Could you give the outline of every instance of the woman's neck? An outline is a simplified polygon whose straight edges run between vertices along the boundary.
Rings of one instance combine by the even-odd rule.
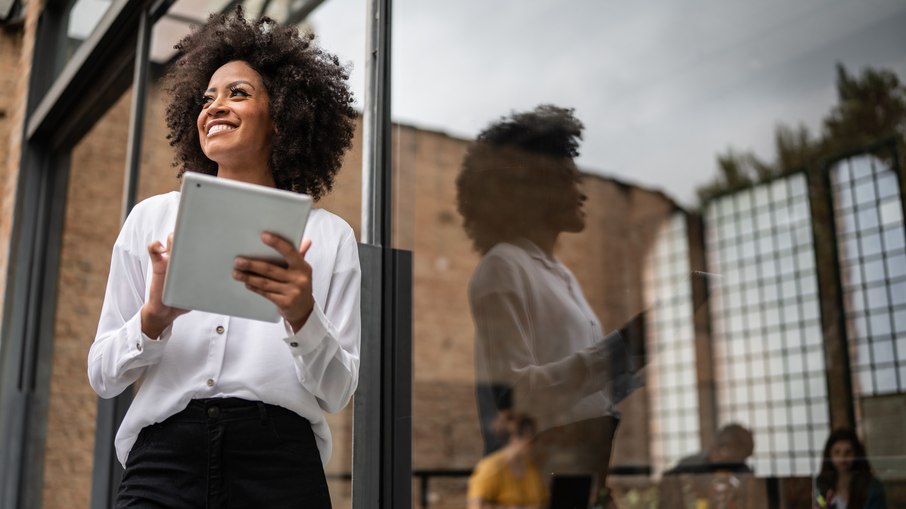
[[[267,166],[252,169],[248,166],[236,166],[218,165],[217,177],[271,187],[277,187],[271,171]]]
[[[523,235],[527,239],[536,245],[544,254],[550,258],[553,258],[553,253],[556,242],[559,235],[559,232],[543,229],[536,229]]]
[[[836,490],[837,495],[844,499],[848,501],[849,495],[849,490],[850,482],[852,478],[852,473],[848,471],[844,472],[838,472],[836,486]]]

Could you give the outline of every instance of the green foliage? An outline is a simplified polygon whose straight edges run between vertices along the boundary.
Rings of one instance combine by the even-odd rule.
[[[822,131],[814,139],[804,123],[794,127],[781,123],[775,129],[775,160],[769,163],[762,160],[750,151],[738,151],[731,147],[717,156],[718,176],[697,190],[701,202],[728,191],[738,189],[794,171],[814,168],[830,158],[890,139],[896,139],[902,165],[906,160],[906,87],[895,73],[889,70],[866,68],[859,77],[851,75],[843,65],[838,63],[836,84],[838,101],[822,122]]]

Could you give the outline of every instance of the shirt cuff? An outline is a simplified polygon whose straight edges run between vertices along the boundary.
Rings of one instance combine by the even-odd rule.
[[[621,333],[617,330],[606,336],[588,349],[585,358],[587,367],[591,374],[599,376],[603,375],[609,378],[616,374],[614,371],[615,365],[620,365],[623,357],[625,357],[625,349],[624,340]]]
[[[326,317],[316,302],[311,313],[303,326],[293,335],[291,325],[284,319],[284,324],[287,331],[288,335],[284,340],[290,348],[294,355],[304,355],[313,351],[323,342],[323,338],[328,335],[328,322]]]
[[[140,357],[152,360],[159,359],[163,354],[163,350],[171,335],[172,329],[172,324],[166,327],[162,332],[159,338],[155,339],[149,337],[141,331],[141,314],[137,313],[127,326],[128,331],[126,337],[128,343],[127,348],[129,353],[133,358]]]

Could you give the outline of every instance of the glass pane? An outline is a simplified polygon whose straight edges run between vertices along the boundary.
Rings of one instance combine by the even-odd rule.
[[[127,133],[122,126],[127,124],[130,111],[131,91],[126,91],[72,150],[67,196],[54,324],[54,338],[44,471],[43,498],[45,508],[90,507],[97,400],[97,396],[85,378],[85,368],[88,351],[96,332],[108,276],[112,249],[120,227]]]
[[[66,44],[65,54],[57,56],[61,58],[56,67],[55,73],[59,72],[72,57],[85,40],[93,33],[113,3],[113,0],[72,0],[67,10],[65,38]]]
[[[534,461],[544,473],[569,466],[601,473],[582,458],[612,441],[587,441],[584,451],[568,440],[552,441],[561,428],[601,417],[610,407],[594,400],[596,392],[576,384],[574,359],[647,308],[645,391],[634,391],[615,406],[623,415],[614,440],[610,467],[649,466],[651,474],[611,476],[605,481],[617,499],[634,488],[637,495],[682,459],[706,449],[717,433],[711,421],[689,423],[690,415],[713,415],[720,424],[760,425],[754,436],[759,477],[810,477],[830,428],[828,401],[851,400],[850,395],[829,394],[823,352],[830,335],[822,320],[823,290],[835,282],[819,281],[816,269],[834,264],[834,246],[819,245],[835,225],[817,224],[810,207],[835,203],[834,211],[848,210],[848,238],[838,229],[847,280],[878,286],[892,266],[883,252],[886,231],[902,220],[887,201],[894,197],[874,183],[876,160],[840,160],[832,185],[846,195],[818,196],[822,174],[801,171],[834,159],[813,160],[808,151],[821,146],[829,117],[843,111],[827,55],[835,55],[853,79],[874,62],[886,62],[896,76],[904,76],[904,51],[883,42],[898,37],[903,5],[885,1],[876,13],[841,4],[831,9],[810,1],[750,5],[698,3],[683,11],[665,2],[617,7],[607,2],[507,4],[469,1],[425,4],[409,0],[394,3],[393,78],[394,157],[398,210],[413,211],[394,231],[394,245],[415,252],[413,466],[454,476],[446,485],[430,478],[427,496],[433,506],[466,506],[471,468],[485,469],[505,440],[493,431],[506,431],[506,410],[533,414],[539,429]],[[710,325],[713,337],[696,337],[688,316],[698,309],[680,276],[693,270],[708,271]],[[694,209],[703,211],[704,242],[690,230],[672,229],[670,217]],[[858,288],[863,305],[882,306],[892,301]],[[860,28],[850,39],[835,37],[857,17]],[[550,140],[563,126],[583,135]],[[686,237],[687,254],[675,249],[668,239]],[[868,318],[852,316],[853,328],[870,329]],[[855,43],[870,40],[886,60]],[[713,185],[707,199],[699,201],[695,188]],[[697,384],[715,379],[716,395]],[[575,428],[576,443],[587,430]]]
[[[849,338],[855,355],[852,361],[862,370],[853,376],[857,394],[868,395],[901,391],[906,387],[906,382],[897,376],[897,369],[904,365],[896,356],[890,336],[898,333],[897,308],[905,302],[903,278],[906,274],[906,257],[901,250],[904,243],[902,206],[898,180],[889,162],[872,156],[862,155],[850,159],[860,175],[859,180],[842,182],[835,190],[836,194],[855,192],[858,199],[864,202],[858,209],[857,216],[861,231],[858,237],[844,236],[841,241],[843,250],[849,252],[848,260],[840,268],[847,275],[843,279],[843,286],[850,298],[844,300],[844,307],[850,321]],[[847,227],[849,222],[842,211],[836,211],[835,221],[838,229]],[[875,227],[879,220],[882,227],[866,233],[865,229]],[[874,198],[875,189],[879,191],[880,201]]]
[[[151,45],[151,70],[147,96],[138,195],[138,201],[157,195],[179,190],[178,168],[173,167],[174,151],[167,139],[166,109],[168,98],[162,87],[164,75],[180,56],[172,46],[189,33],[192,25],[205,23],[209,14],[227,6],[227,0],[204,1],[194,0],[178,0],[153,27]],[[305,8],[304,3],[282,0],[271,2],[243,2],[248,18],[264,13],[281,22],[293,20],[302,32],[315,32],[317,42],[327,51],[336,54],[342,63],[350,68],[350,86],[355,96],[354,108],[361,112],[364,69],[364,0],[331,0],[322,3],[306,17],[300,17],[300,8]],[[358,239],[361,214],[361,169],[362,151],[361,126],[357,119],[352,148],[345,153],[341,168],[334,181],[333,190],[316,203],[314,207],[326,210],[338,216],[351,226]],[[341,509],[351,507],[352,437],[352,403],[340,411],[326,416],[332,439],[330,460],[325,466],[333,507]]]

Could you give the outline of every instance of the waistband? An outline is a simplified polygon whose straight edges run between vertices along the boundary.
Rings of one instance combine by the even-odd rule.
[[[194,399],[190,401],[186,408],[165,420],[172,422],[200,422],[259,419],[265,421],[274,417],[290,417],[308,422],[308,420],[291,410],[275,405],[264,403],[260,401],[251,401],[238,398],[208,398],[206,399]]]

